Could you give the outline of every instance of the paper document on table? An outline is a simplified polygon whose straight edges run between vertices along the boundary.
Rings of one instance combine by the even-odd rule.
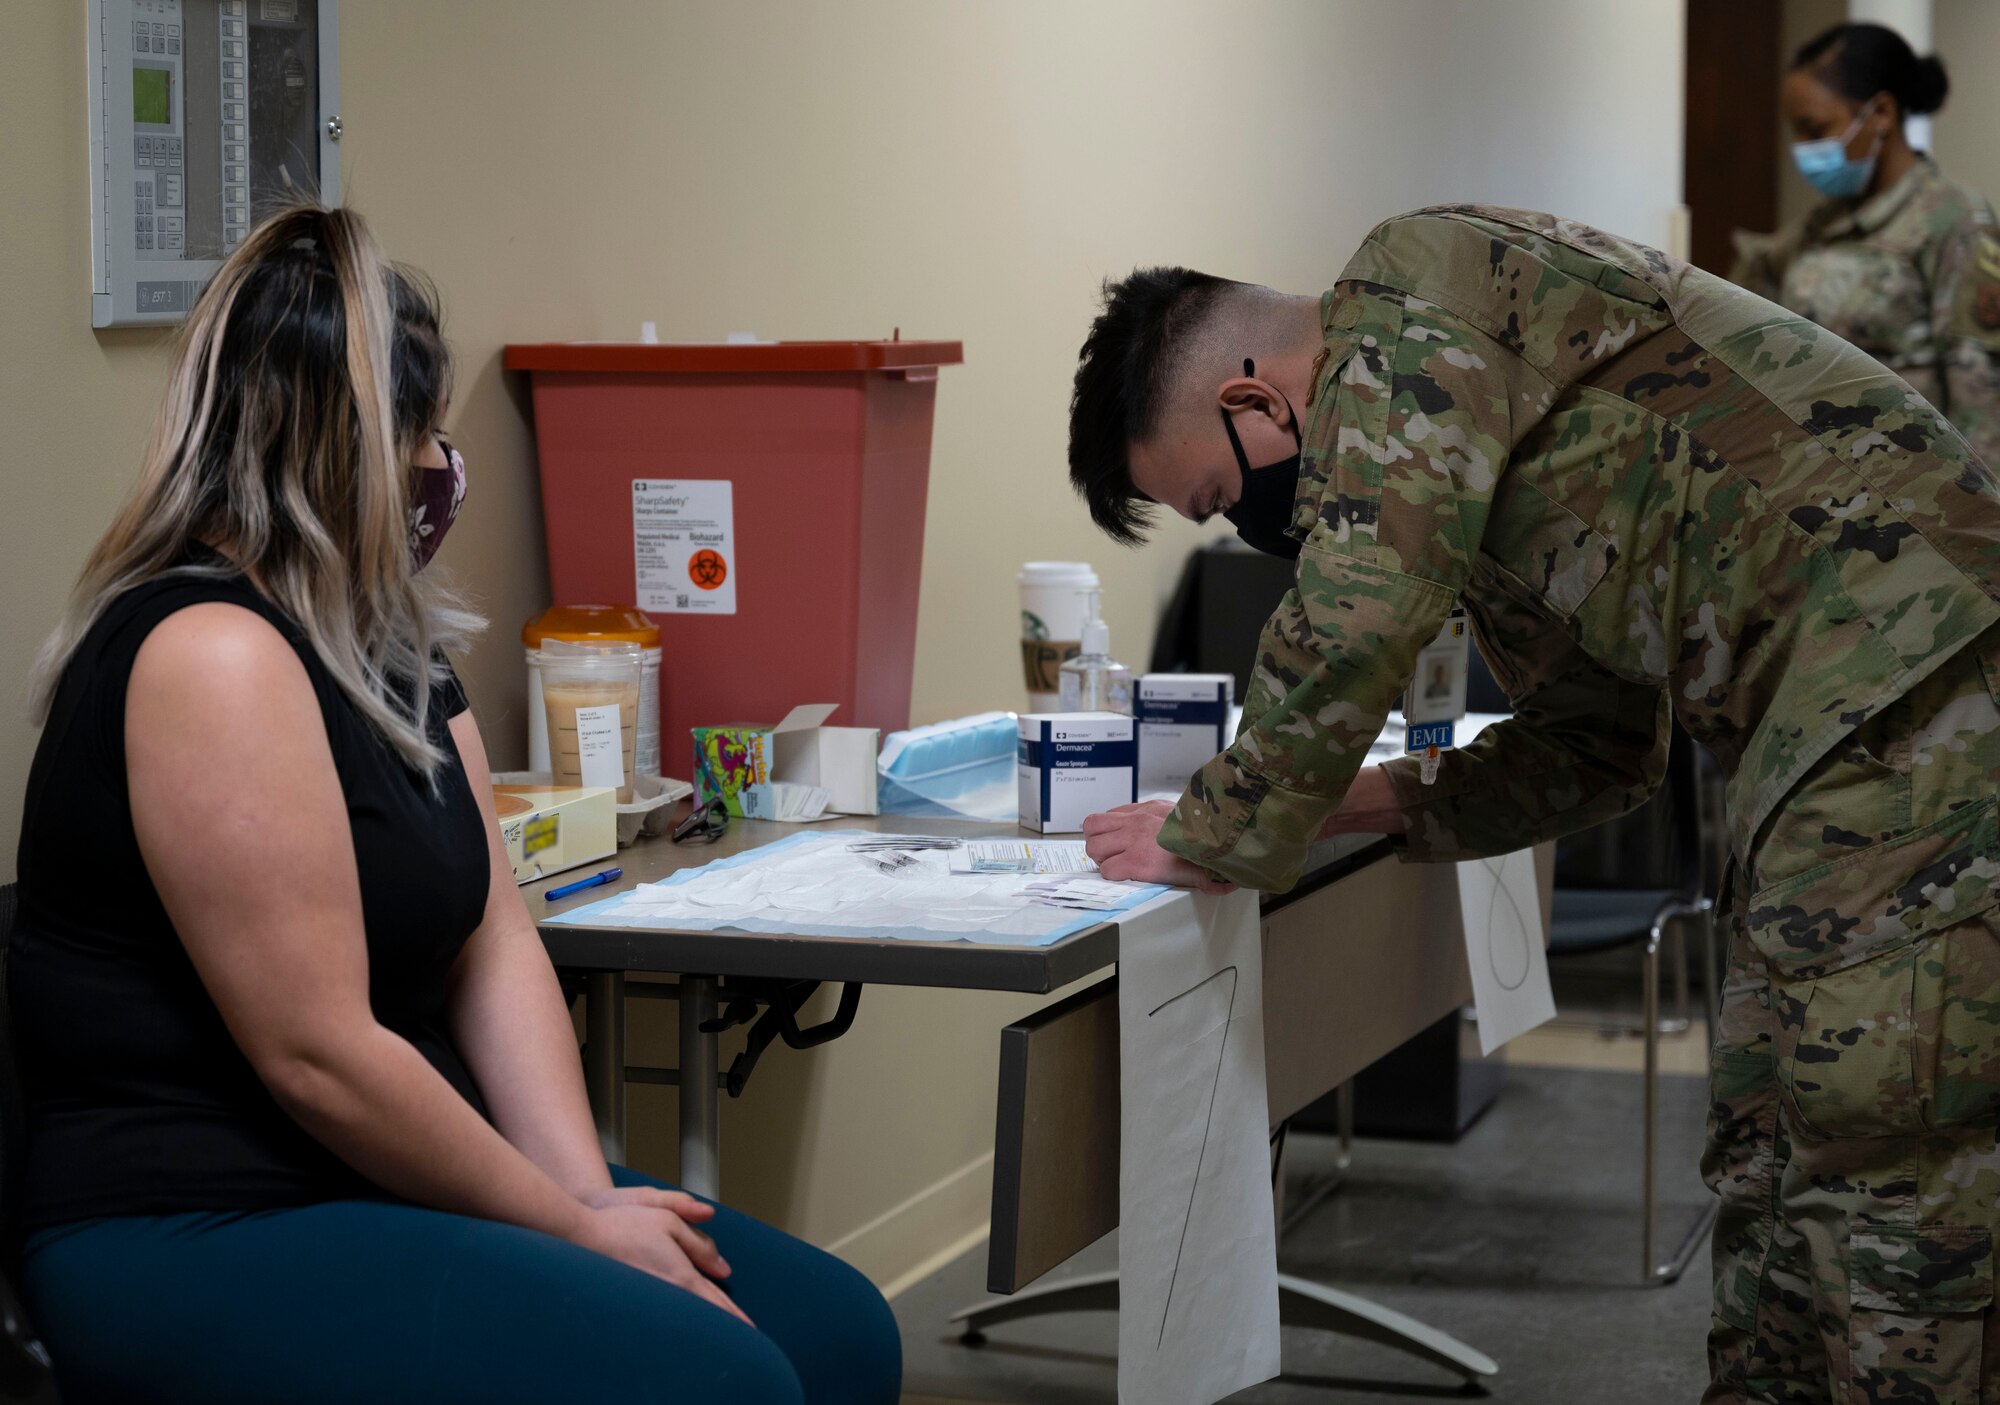
[[[1515,1037],[1555,1017],[1548,967],[1539,887],[1532,849],[1457,864],[1464,936],[1475,999],[1482,1054],[1489,1054]]]
[[[969,840],[951,855],[951,870],[958,873],[1011,872],[1030,874],[1087,874],[1096,872],[1096,865],[1087,857],[1083,840],[1011,840]]]
[[[1049,875],[1030,882],[1022,891],[1036,902],[1043,905],[1102,911],[1115,911],[1131,906],[1130,885],[1078,875]]]
[[[1175,892],[1120,918],[1119,999],[1121,1075],[1119,1398],[1123,1405],[1207,1405],[1280,1371],[1279,1308],[1264,1053],[1261,937],[1257,894],[1242,890],[1223,896]]]

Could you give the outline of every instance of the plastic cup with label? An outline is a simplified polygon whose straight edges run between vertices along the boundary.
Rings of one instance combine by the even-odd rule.
[[[610,642],[573,642],[550,640],[543,645],[539,665],[553,783],[559,786],[615,787],[617,804],[632,802],[637,725],[640,709],[643,650],[635,644]]]
[[[1098,576],[1087,562],[1028,562],[1018,572],[1021,604],[1021,650],[1025,686],[1029,695],[1029,712],[1054,711],[1058,707],[1061,664],[1079,653],[1084,625],[1089,618],[1090,595],[1101,587]]]
[[[637,777],[662,774],[660,742],[661,712],[661,637],[659,627],[644,613],[632,606],[596,605],[555,606],[528,620],[520,631],[528,669],[529,771],[552,771],[541,674],[542,646],[549,641],[626,643],[640,646],[643,656],[638,717],[635,735],[634,766]]]

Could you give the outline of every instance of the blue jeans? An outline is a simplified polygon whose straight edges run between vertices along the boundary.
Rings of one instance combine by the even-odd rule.
[[[51,1228],[29,1239],[22,1269],[30,1314],[50,1347],[65,1404],[175,1402],[314,1405],[318,1402],[670,1402],[674,1405],[895,1405],[901,1383],[900,1339],[887,1303],[862,1276],[835,1258],[725,1207],[706,1226],[733,1270],[727,1290],[757,1325],[755,1329],[662,1280],[546,1234],[387,1200],[347,1200],[272,1211],[111,1217]],[[662,1184],[621,1168],[612,1168],[619,1185]]]

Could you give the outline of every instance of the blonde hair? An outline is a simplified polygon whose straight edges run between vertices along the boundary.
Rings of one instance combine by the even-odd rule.
[[[163,575],[231,575],[238,566],[298,627],[336,684],[375,729],[414,768],[433,778],[445,757],[429,737],[429,686],[443,671],[434,651],[463,645],[483,626],[437,574],[416,571],[407,530],[414,489],[412,461],[447,399],[450,365],[431,298],[409,275],[387,264],[358,213],[308,204],[283,210],[261,223],[225,262],[197,301],[176,342],[171,375],[135,489],[89,556],[63,618],[38,656],[31,697],[36,722],[45,720],[66,666],[96,621],[119,595]],[[235,563],[188,563],[199,543],[224,548]]]

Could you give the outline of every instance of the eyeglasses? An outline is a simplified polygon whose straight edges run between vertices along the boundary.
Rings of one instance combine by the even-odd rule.
[[[690,813],[671,831],[670,842],[699,844],[712,843],[724,836],[729,816],[723,799],[719,796],[695,804]]]

